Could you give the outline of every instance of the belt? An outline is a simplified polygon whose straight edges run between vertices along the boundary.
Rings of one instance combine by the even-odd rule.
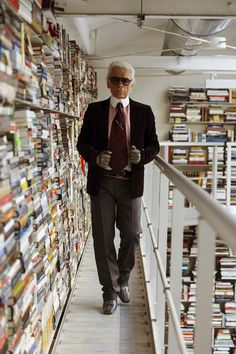
[[[105,176],[107,176],[121,178],[131,178],[132,174],[132,172],[127,170],[123,170],[118,172],[111,170],[105,170],[104,173]]]

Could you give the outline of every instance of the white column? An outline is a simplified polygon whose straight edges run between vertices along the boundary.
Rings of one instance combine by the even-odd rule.
[[[163,264],[164,270],[166,270],[166,265],[167,243],[168,216],[168,197],[169,183],[168,179],[165,175],[161,173],[160,196],[159,221],[159,230],[157,244]],[[163,288],[160,276],[161,275],[157,274],[157,300],[156,313],[158,334],[160,339],[161,348],[164,353],[164,336],[165,314],[165,297],[163,292]]]
[[[182,271],[183,249],[184,218],[184,196],[174,187],[173,198],[173,202],[172,221],[171,225],[172,229],[171,236],[171,255],[170,270],[171,268],[170,277],[170,288],[177,314],[180,320],[181,299],[182,285]],[[170,317],[169,321],[168,344],[168,353],[171,354],[178,353],[179,349],[178,342],[177,342],[171,317]]]
[[[213,288],[214,280],[215,258],[215,240],[216,236],[214,231],[204,219],[200,218],[198,233],[198,242],[197,275],[197,280],[196,284],[197,288],[196,317],[195,328],[195,349],[194,354],[208,354],[212,353],[211,347],[212,339],[212,327],[211,323],[212,319],[212,310]]]

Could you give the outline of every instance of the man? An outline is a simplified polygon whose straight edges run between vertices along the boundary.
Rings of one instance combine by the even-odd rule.
[[[140,220],[141,212],[141,197],[143,193],[144,165],[152,160],[159,151],[159,145],[155,129],[155,120],[150,106],[129,99],[129,94],[134,84],[134,70],[129,63],[117,62],[112,62],[108,68],[107,85],[111,92],[111,97],[106,100],[90,104],[84,116],[84,122],[78,140],[77,147],[79,152],[88,164],[88,171],[87,190],[91,198],[92,230],[94,242],[95,256],[99,279],[103,292],[103,314],[111,314],[115,312],[117,305],[117,294],[123,303],[128,303],[130,299],[128,284],[130,274],[135,262],[135,248],[137,241],[137,237],[141,232]],[[120,232],[120,244],[117,256],[114,244],[115,225]]]

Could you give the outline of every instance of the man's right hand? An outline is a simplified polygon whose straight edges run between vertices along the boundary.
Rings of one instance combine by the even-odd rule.
[[[97,155],[96,160],[97,165],[102,168],[106,169],[109,165],[111,157],[112,152],[108,150],[105,150],[103,151]]]

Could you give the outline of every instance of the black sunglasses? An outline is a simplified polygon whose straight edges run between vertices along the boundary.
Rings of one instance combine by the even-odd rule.
[[[117,85],[120,83],[122,83],[122,85],[127,86],[133,81],[129,79],[124,77],[119,77],[113,76],[108,79],[110,80],[112,84]]]

